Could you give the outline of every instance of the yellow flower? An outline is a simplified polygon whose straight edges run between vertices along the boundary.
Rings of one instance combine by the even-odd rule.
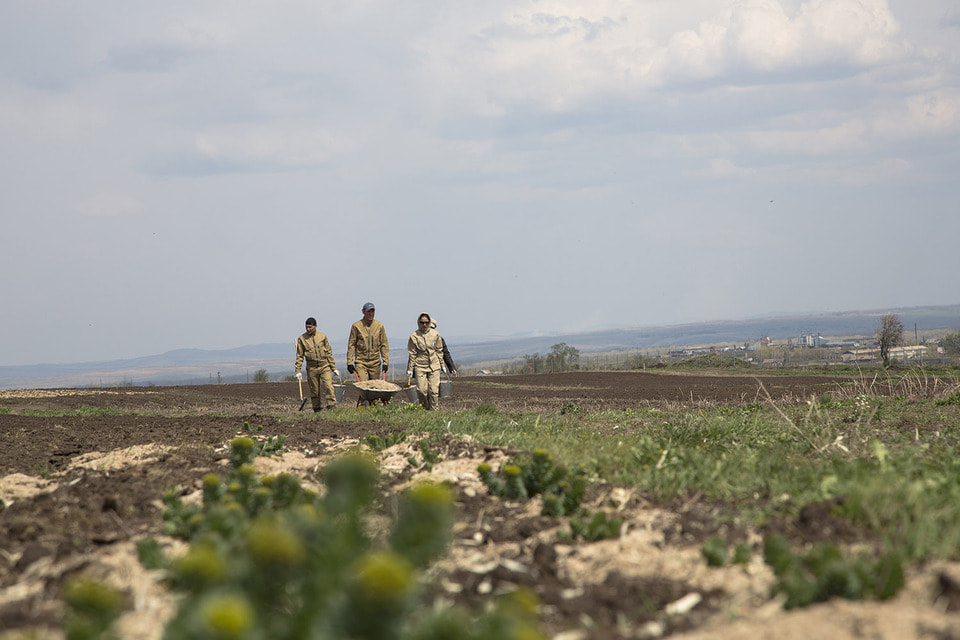
[[[238,594],[221,594],[208,597],[201,607],[201,619],[208,633],[215,638],[232,639],[243,637],[252,626],[254,617],[253,607],[244,597]]]
[[[368,553],[360,559],[357,569],[357,583],[360,592],[368,601],[379,602],[386,602],[400,600],[408,594],[413,584],[413,568],[403,557],[390,551],[380,551]]]
[[[307,556],[307,551],[301,538],[294,532],[281,526],[276,521],[261,519],[252,524],[247,533],[246,542],[251,557],[258,565],[271,565],[292,568],[302,566]]]
[[[227,575],[227,566],[224,560],[211,545],[194,545],[181,557],[174,562],[174,568],[177,573],[185,577],[198,580],[204,583],[213,583],[221,581]]]

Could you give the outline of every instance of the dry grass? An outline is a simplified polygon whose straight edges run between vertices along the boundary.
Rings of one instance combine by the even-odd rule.
[[[902,397],[912,399],[944,400],[960,392],[960,378],[944,378],[930,374],[921,370],[915,370],[902,375],[881,378],[879,371],[871,377],[863,374],[851,384],[838,385],[832,394],[836,400],[849,400],[861,397]]]

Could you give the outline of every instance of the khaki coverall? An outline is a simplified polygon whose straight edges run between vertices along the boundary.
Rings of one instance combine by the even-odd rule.
[[[443,364],[443,339],[436,330],[430,328],[426,330],[418,330],[411,335],[408,341],[408,362],[407,369],[412,372],[415,378],[419,402],[424,408],[431,410],[439,408],[439,389],[441,368]]]
[[[362,319],[352,324],[348,341],[347,364],[353,364],[359,380],[363,381],[381,378],[382,366],[389,365],[389,347],[385,329],[382,323],[374,319],[368,324]]]
[[[302,363],[306,360],[306,375],[310,391],[313,411],[320,411],[324,408],[333,408],[336,403],[336,397],[332,382],[332,377],[331,373],[336,367],[330,344],[325,334],[315,330],[314,334],[304,333],[297,339],[295,371],[300,372]]]

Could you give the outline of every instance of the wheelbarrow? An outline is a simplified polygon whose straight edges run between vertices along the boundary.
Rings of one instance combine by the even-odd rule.
[[[382,381],[364,381],[353,383],[358,392],[358,407],[363,400],[371,404],[379,400],[383,404],[388,404],[393,397],[402,390],[400,386]],[[378,384],[374,387],[368,386],[370,382]]]

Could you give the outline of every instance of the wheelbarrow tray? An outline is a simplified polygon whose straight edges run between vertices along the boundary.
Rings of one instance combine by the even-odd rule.
[[[357,390],[361,400],[371,402],[377,400],[385,403],[390,401],[392,397],[402,390],[398,385],[393,385],[389,383],[393,388],[386,389],[382,388],[366,386],[365,382],[358,382],[353,384]],[[380,381],[374,381],[381,384]]]
[[[399,389],[394,390],[376,389],[367,389],[360,387],[356,387],[360,398],[365,401],[384,400],[388,401],[401,390]]]

